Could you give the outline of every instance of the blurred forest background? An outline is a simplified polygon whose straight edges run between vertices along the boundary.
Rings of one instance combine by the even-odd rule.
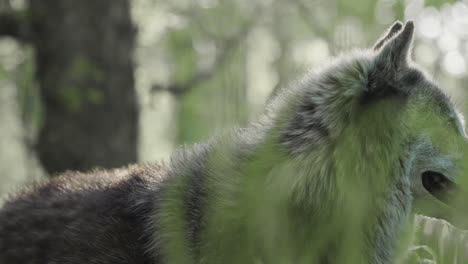
[[[166,160],[176,146],[205,140],[214,134],[238,124],[244,125],[259,113],[272,93],[299,78],[311,67],[319,65],[330,57],[354,48],[369,47],[394,20],[414,20],[417,28],[414,57],[451,94],[464,110],[468,109],[463,103],[467,90],[466,64],[468,57],[468,1],[422,0],[118,0],[0,0],[0,196],[23,184],[67,170],[85,170],[95,167],[117,167],[133,162]]]

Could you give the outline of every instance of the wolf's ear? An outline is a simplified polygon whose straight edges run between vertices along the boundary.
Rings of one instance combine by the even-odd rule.
[[[412,21],[407,21],[402,30],[397,30],[398,26],[398,22],[394,24],[387,35],[384,39],[388,37],[388,39],[383,41],[381,47],[377,48],[378,52],[378,56],[383,62],[389,66],[399,68],[407,64],[407,61],[411,50],[414,32],[414,25]],[[392,29],[396,31],[392,35]],[[376,48],[377,46],[380,42],[376,44]],[[392,28],[397,27],[394,29]]]
[[[376,43],[373,48],[375,52],[376,51],[378,50],[389,40],[397,33],[403,28],[403,24],[399,21],[396,21],[385,33]]]

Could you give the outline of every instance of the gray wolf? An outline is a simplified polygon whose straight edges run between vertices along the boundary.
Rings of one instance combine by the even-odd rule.
[[[393,263],[396,255],[396,242],[401,228],[409,216],[414,202],[428,197],[448,203],[460,188],[457,182],[468,171],[465,164],[468,152],[463,119],[453,104],[437,85],[411,61],[410,54],[414,31],[414,24],[396,22],[371,49],[348,52],[309,74],[301,81],[279,92],[267,107],[263,115],[249,126],[220,135],[205,143],[179,149],[173,156],[170,165],[136,165],[114,170],[98,170],[87,173],[72,172],[12,195],[0,211],[0,263],[118,263],[205,264],[362,263],[380,264]]]

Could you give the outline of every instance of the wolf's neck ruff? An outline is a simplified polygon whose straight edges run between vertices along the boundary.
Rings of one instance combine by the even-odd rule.
[[[355,131],[353,126],[343,130],[344,135],[328,146],[310,151],[306,154],[291,156],[276,136],[266,136],[264,141],[247,144],[243,141],[232,144],[214,144],[224,142],[222,138],[209,147],[203,159],[178,161],[186,165],[187,175],[194,175],[199,168],[204,167],[203,188],[189,187],[190,178],[174,178],[174,184],[169,185],[163,193],[159,214],[162,236],[161,246],[176,250],[166,251],[167,263],[197,263],[199,255],[208,263],[253,263],[254,258],[264,263],[284,263],[292,259],[301,259],[294,263],[306,263],[319,260],[348,261],[354,257],[358,261],[364,260],[368,263],[384,263],[389,262],[399,223],[408,214],[411,197],[408,179],[401,177],[405,172],[396,153],[402,153],[399,145],[394,142],[374,145],[372,141],[379,139],[366,137],[365,131]],[[179,201],[189,201],[193,191],[198,192],[198,208],[194,209]],[[263,126],[257,133],[276,135],[276,127]],[[170,208],[172,213],[166,216],[165,210]],[[238,141],[244,137],[239,133]],[[357,255],[350,257],[350,251]]]

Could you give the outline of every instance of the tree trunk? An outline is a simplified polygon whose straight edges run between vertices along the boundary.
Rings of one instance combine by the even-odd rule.
[[[137,160],[138,110],[136,94],[134,87],[133,66],[134,29],[130,16],[130,1],[124,0],[29,0],[32,40],[36,53],[36,73],[39,84],[44,107],[44,119],[40,130],[37,148],[40,160],[47,171],[53,173],[69,170],[85,170],[95,167],[111,167],[120,166]]]

